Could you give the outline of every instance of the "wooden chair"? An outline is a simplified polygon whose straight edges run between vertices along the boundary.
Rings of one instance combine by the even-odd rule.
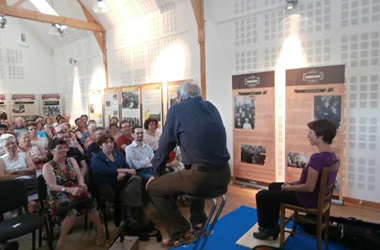
[[[322,230],[325,234],[324,239],[326,249],[328,249],[328,232],[331,203],[334,188],[335,180],[332,183],[328,184],[328,177],[329,173],[337,172],[339,168],[340,161],[339,160],[330,166],[326,167],[322,170],[322,174],[320,180],[320,189],[318,197],[318,204],[316,209],[307,209],[302,207],[285,204],[281,204],[280,215],[280,248],[282,248],[284,244],[285,238],[285,232],[292,234],[290,235],[297,234],[310,237],[314,237],[316,236],[296,231],[296,229],[298,222],[309,223],[316,225],[316,229],[317,249],[320,250],[322,249]],[[303,220],[299,217],[299,213],[316,214],[316,220],[315,222]],[[285,227],[290,220],[293,220],[294,222],[292,230],[285,230]],[[286,218],[285,215],[285,211],[286,209],[294,211],[290,217]]]

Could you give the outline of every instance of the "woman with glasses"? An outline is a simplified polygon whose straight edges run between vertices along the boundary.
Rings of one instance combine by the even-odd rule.
[[[15,137],[10,134],[3,134],[0,138],[0,144],[6,153],[0,157],[0,180],[18,179],[24,183],[26,188],[28,192],[28,201],[29,199],[28,210],[33,212],[37,204],[31,201],[37,199],[37,184],[35,176],[35,167],[32,160],[28,154],[23,152],[18,152],[18,148]]]
[[[105,244],[105,238],[100,219],[87,188],[77,162],[72,158],[66,157],[68,146],[66,141],[58,138],[56,138],[48,142],[48,150],[53,155],[53,159],[43,166],[43,176],[46,181],[48,188],[49,201],[51,206],[51,212],[54,219],[61,219],[61,226],[60,235],[56,247],[59,249],[64,247],[67,235],[73,225],[78,214],[88,213],[88,217],[94,224],[96,228],[96,245],[99,246]]]

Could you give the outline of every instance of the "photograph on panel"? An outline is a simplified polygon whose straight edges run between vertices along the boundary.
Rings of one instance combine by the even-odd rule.
[[[250,96],[237,96],[235,97],[234,110],[234,128],[239,129],[246,129],[250,130],[255,128],[255,98]]]
[[[0,120],[7,120],[8,118],[7,110],[6,109],[6,105],[0,105]]]
[[[90,104],[89,106],[90,108],[90,112],[91,114],[95,113],[95,109],[94,104]]]
[[[137,92],[123,92],[122,95],[122,108],[125,109],[138,109],[139,107],[139,93]]]
[[[342,100],[341,96],[333,95],[335,96],[314,96],[314,118],[315,120],[320,119],[327,119],[335,123],[336,127],[338,128],[340,127],[341,119],[341,114]]]
[[[266,148],[262,146],[246,145],[241,145],[241,162],[246,163],[253,164],[264,165],[265,164],[266,154]]]
[[[111,107],[111,101],[106,101],[106,107]]]
[[[13,105],[12,110],[13,108],[13,113],[25,113],[25,105]]]
[[[140,118],[136,117],[123,117],[122,121],[123,120],[124,122],[124,120],[128,121],[128,122],[132,127],[137,126],[141,126],[140,122]]]
[[[300,152],[288,152],[287,159],[287,166],[290,167],[299,168],[303,169],[308,163],[308,159],[309,159],[307,154]]]
[[[119,100],[117,98],[117,94],[113,94],[112,96],[112,100],[115,101]]]

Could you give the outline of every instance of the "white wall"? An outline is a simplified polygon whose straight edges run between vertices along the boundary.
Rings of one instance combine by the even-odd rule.
[[[26,29],[22,24],[20,19],[17,19],[8,17],[8,22],[5,29],[0,29],[0,94],[15,94],[13,93],[26,94],[59,93],[60,89],[54,84],[53,51],[40,39]],[[18,45],[23,31],[26,35],[27,40],[30,45],[30,48],[23,48]]]
[[[142,18],[136,19],[131,22],[121,24],[113,29],[107,31],[107,47],[109,66],[109,87],[113,87],[135,85],[146,83],[165,82],[192,78],[198,82],[200,78],[199,53],[199,46],[197,40],[197,28],[194,15],[192,11],[190,2],[179,2],[176,8],[161,14],[157,12],[143,16]]]
[[[284,66],[279,73],[283,75],[285,68],[346,64],[345,123],[347,130],[345,153],[343,196],[363,200],[380,202],[380,157],[378,153],[380,149],[380,55],[380,1],[338,0],[302,0],[294,11],[288,12],[284,9],[285,5],[284,0],[206,0],[205,5],[206,31],[207,91],[207,98],[215,103],[221,112],[227,129],[228,147],[232,155],[232,114],[231,75],[276,70],[280,63]],[[296,34],[300,41],[305,63],[294,64],[294,54],[289,54],[279,62],[279,56],[285,40],[290,34]],[[276,134],[276,141],[276,177],[280,180],[284,178],[284,134]],[[276,82],[276,122],[284,119],[285,94],[280,91],[284,83]],[[283,121],[275,126],[283,128]]]
[[[74,42],[55,50],[54,53],[54,66],[56,74],[56,86],[62,86],[62,90],[64,102],[63,109],[64,113],[70,113],[73,120],[83,114],[88,114],[88,91],[93,90],[102,89],[106,87],[105,69],[104,66],[102,53],[94,36],[91,36]],[[69,66],[69,58],[74,58],[77,62],[75,66]]]

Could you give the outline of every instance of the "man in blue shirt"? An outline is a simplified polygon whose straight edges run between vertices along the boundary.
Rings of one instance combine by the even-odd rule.
[[[170,238],[162,241],[162,247],[174,247],[193,240],[194,234],[188,221],[183,217],[172,196],[183,194],[197,196],[212,195],[219,190],[226,192],[231,175],[228,163],[230,156],[226,147],[226,132],[220,115],[216,107],[209,102],[202,100],[199,86],[190,82],[185,82],[177,88],[178,102],[170,107],[159,143],[157,152],[151,162],[154,169],[154,176],[149,179],[146,186],[153,202],[162,218],[162,222]],[[165,168],[170,153],[176,146],[178,141],[180,143],[182,156],[186,170],[167,174],[157,178],[161,169]],[[192,200],[190,205],[191,213],[190,219],[193,229],[201,229],[207,218],[204,212],[204,200]]]

